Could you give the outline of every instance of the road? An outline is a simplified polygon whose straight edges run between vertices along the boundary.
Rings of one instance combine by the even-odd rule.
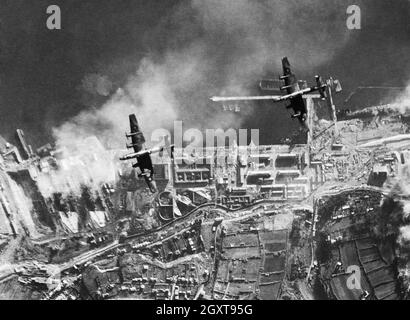
[[[4,282],[11,279],[11,278],[15,276],[14,266],[9,264],[4,265],[0,266],[0,283]]]
[[[125,245],[117,240],[102,248],[98,248],[87,252],[80,255],[63,264],[54,265],[55,271],[52,271],[54,275],[65,271],[77,265],[81,265],[106,253]],[[263,213],[263,202],[258,202],[248,207],[238,210],[234,210],[241,216],[229,219],[226,221],[240,221]],[[171,225],[187,218],[193,214],[208,207],[213,209],[222,210],[233,211],[221,206],[217,206],[214,203],[210,204],[206,204],[196,208],[187,215],[176,220],[171,223],[151,232],[152,233],[158,232]],[[0,270],[0,282],[4,281],[16,275],[14,269],[25,265],[23,263],[15,265],[11,265],[7,268],[3,267]],[[191,226],[173,234],[166,238],[147,245],[147,247],[151,247],[179,234],[183,234],[187,230],[191,229]],[[128,237],[124,242],[129,242],[137,237],[142,236],[147,234],[137,235]],[[177,263],[182,263],[178,260],[169,265],[163,266],[168,268]],[[214,222],[205,222],[208,224]],[[270,203],[269,201],[265,203]]]
[[[304,300],[314,300],[313,298],[313,294],[311,288],[309,288],[306,284],[306,282],[302,281],[297,281],[297,286],[299,290],[299,291],[302,296]]]
[[[59,265],[59,271],[62,272],[73,267],[78,264],[82,264],[97,257],[117,248],[120,246],[118,240],[115,240],[115,241],[108,245],[102,248],[95,249],[80,255],[74,258],[68,262],[63,264]]]
[[[95,249],[85,253],[63,264],[57,265],[47,265],[50,277],[58,276],[62,272],[71,268],[78,264],[82,264],[97,257],[106,253],[120,246],[119,242],[114,240],[114,242],[102,248]],[[13,277],[19,275],[15,270],[23,269],[27,266],[27,262],[23,262],[18,264],[7,264],[0,266],[0,283],[4,282],[11,279]],[[30,263],[36,264],[36,262],[31,261]]]

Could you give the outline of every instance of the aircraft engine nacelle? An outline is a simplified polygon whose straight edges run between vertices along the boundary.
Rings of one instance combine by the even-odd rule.
[[[125,134],[127,139],[132,138],[134,142],[136,142],[138,144],[143,144],[145,143],[145,139],[144,135],[140,132],[136,132],[134,133],[127,133]]]
[[[290,78],[291,75],[289,74],[287,75],[285,75],[279,76],[279,80],[285,80],[289,78]]]
[[[130,133],[126,132],[125,134],[126,138],[131,138],[137,135],[137,133]]]
[[[292,85],[285,86],[281,86],[280,89],[282,91],[284,91],[288,89],[295,88],[296,86],[296,84],[292,84]]]
[[[130,149],[134,148],[135,144],[126,144],[126,148],[129,149]]]

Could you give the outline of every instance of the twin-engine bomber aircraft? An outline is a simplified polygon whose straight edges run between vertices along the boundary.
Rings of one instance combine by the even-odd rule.
[[[275,102],[290,101],[290,103],[287,108],[293,108],[294,114],[290,117],[297,118],[304,127],[307,127],[306,123],[307,117],[307,109],[303,96],[312,92],[318,91],[322,99],[326,99],[326,94],[325,90],[327,85],[323,83],[320,76],[316,76],[316,86],[310,87],[311,88],[300,89],[296,76],[292,73],[289,61],[287,57],[282,59],[283,75],[279,79],[284,81],[285,86],[279,88],[282,90],[286,90],[287,95],[279,96],[275,95],[246,97],[212,97],[211,100],[215,102],[236,101],[246,101],[267,100],[271,100]]]
[[[153,178],[154,174],[153,164],[152,163],[151,154],[160,153],[161,157],[165,149],[172,159],[175,145],[171,145],[168,136],[164,136],[165,144],[164,146],[156,147],[152,149],[145,149],[144,145],[146,141],[144,135],[140,130],[138,122],[136,116],[133,114],[129,116],[130,122],[130,126],[131,132],[126,134],[127,139],[131,137],[131,144],[127,144],[127,149],[131,149],[133,148],[135,152],[120,158],[121,161],[125,161],[135,159],[138,161],[132,166],[135,168],[139,168],[140,172],[138,176],[144,178],[149,188],[152,193],[156,193],[157,189],[156,184]]]

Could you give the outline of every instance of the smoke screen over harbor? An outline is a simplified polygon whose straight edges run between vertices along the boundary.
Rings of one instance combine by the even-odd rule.
[[[345,84],[343,98],[359,85],[405,86],[409,78],[409,44],[409,1],[358,1],[362,11],[362,30],[350,30],[346,29],[346,9],[349,1],[232,1],[126,1],[61,1],[63,30],[50,31],[45,28],[45,11],[48,1],[4,1],[0,10],[0,79],[1,133],[8,139],[15,126],[23,128],[36,147],[65,135],[64,129],[83,131],[85,135],[98,133],[106,136],[108,145],[118,147],[119,142],[107,139],[118,131],[109,111],[124,107],[139,113],[145,118],[146,110],[156,110],[167,119],[183,120],[187,128],[261,128],[261,143],[278,142],[289,134],[288,127],[297,130],[297,124],[290,120],[290,113],[279,105],[261,104],[258,109],[244,107],[241,115],[221,115],[219,107],[209,102],[208,97],[218,94],[238,95],[256,91],[255,80],[280,75],[279,59],[287,54],[294,63],[293,67],[299,79],[310,81],[311,74],[335,75]],[[118,88],[126,89],[126,99],[119,98],[122,107],[103,107],[113,99]],[[149,131],[152,126],[147,118],[145,122]],[[90,127],[98,123],[98,132]]]

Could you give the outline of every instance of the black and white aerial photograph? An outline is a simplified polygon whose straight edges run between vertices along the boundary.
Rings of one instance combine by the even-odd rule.
[[[303,300],[410,300],[410,0],[0,0],[0,300],[128,300],[156,319],[232,316],[249,317],[272,313],[273,300],[285,300],[289,308]],[[263,300],[269,300],[269,310],[262,311]]]

